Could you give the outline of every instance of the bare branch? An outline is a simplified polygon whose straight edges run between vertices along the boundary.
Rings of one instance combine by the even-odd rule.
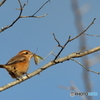
[[[45,60],[49,55],[53,54],[54,50],[58,47],[56,46],[47,56],[43,58]]]
[[[37,16],[20,16],[20,18],[31,18],[29,17],[33,18],[31,17],[37,18],[41,18],[47,16],[49,14],[43,14],[45,15]]]
[[[2,3],[1,1],[0,6],[2,6],[5,2],[7,0],[2,0]]]
[[[45,14],[40,16],[35,16],[46,4],[51,0],[49,0],[45,2],[34,14],[30,16],[20,16],[20,18],[27,18],[31,17],[38,18],[44,17],[49,14]]]
[[[67,41],[64,45],[65,46],[62,46],[61,50],[59,52],[56,57],[55,57],[53,61],[55,61],[59,56],[65,47],[69,42],[70,38],[70,35]],[[56,39],[56,41],[57,41],[57,40]],[[59,42],[58,41],[58,43],[59,43]]]
[[[83,65],[79,62],[74,59],[71,58],[72,61],[74,61],[80,65],[85,69],[88,71],[98,74],[100,74],[100,72],[93,71],[89,69],[88,69]]]
[[[20,18],[27,18],[31,17],[38,18],[44,17],[49,14],[45,14],[40,16],[35,16],[47,3],[51,1],[49,0],[45,2],[34,14],[30,16],[20,16]]]
[[[65,46],[61,46],[60,43],[56,38],[55,34],[53,33],[54,38],[58,44],[58,47],[61,47],[61,49],[58,54],[54,59],[53,61],[55,61],[61,53],[67,44],[77,38],[83,34],[85,33],[83,32],[85,32],[89,29],[92,24],[94,24],[94,22],[96,19],[95,17],[92,22],[90,24],[85,30],[75,37],[71,39],[70,40],[71,36],[69,36],[69,38],[65,44],[63,45]]]
[[[85,35],[97,37],[100,37],[100,35],[94,35],[86,34],[85,32]]]
[[[49,0],[47,1],[35,12],[32,16],[36,15],[44,6],[46,4],[51,0]]]
[[[85,56],[85,55],[93,53],[100,50],[100,46],[97,47],[93,49],[88,50],[78,54],[77,52],[77,54],[74,58]]]
[[[44,5],[50,1],[51,0],[46,1],[33,15],[29,16],[22,16],[22,13],[24,8],[26,4],[22,5],[20,0],[18,0],[20,6],[21,7],[16,9],[21,11],[20,12],[18,16],[10,25],[6,25],[6,26],[0,29],[0,33],[7,29],[11,27],[21,18],[31,18],[29,17],[38,18],[44,17],[49,14],[45,14],[41,16],[35,16],[35,14],[39,12],[44,6]],[[5,1],[6,1],[7,0],[5,0]],[[27,1],[28,3],[28,0]]]
[[[89,29],[91,25],[93,25],[95,20],[97,19],[95,18],[94,18],[90,25],[82,32],[80,34],[73,38],[68,41],[71,41],[77,38],[83,34]]]
[[[21,4],[20,0],[18,0],[20,7],[20,11],[19,15],[11,24],[4,27],[0,30],[0,33],[5,30],[13,26],[19,19],[21,15],[23,10],[23,6]]]
[[[58,47],[62,47],[63,49],[63,46],[61,46],[59,41],[57,39],[54,33],[52,33],[54,37],[54,38],[58,44]]]

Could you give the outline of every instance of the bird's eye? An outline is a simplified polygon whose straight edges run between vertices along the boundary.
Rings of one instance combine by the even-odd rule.
[[[28,52],[25,52],[25,54],[28,54]]]

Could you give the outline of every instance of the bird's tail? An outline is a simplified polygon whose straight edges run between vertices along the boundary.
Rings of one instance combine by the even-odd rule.
[[[0,68],[5,68],[5,65],[0,65]]]
[[[0,68],[2,68],[6,69],[9,73],[13,73],[14,71],[14,67],[5,65],[1,65],[0,63]]]

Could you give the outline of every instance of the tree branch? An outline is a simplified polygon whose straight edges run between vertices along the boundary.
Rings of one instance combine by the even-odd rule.
[[[41,18],[47,16],[49,14],[43,14],[45,15],[37,16],[32,16],[34,15],[30,16],[20,16],[20,18],[33,18],[31,17],[37,18]]]
[[[2,3],[1,1],[0,6],[2,6],[5,2],[7,0],[2,0]]]
[[[85,30],[75,37],[69,40],[71,41],[77,38],[83,34],[89,29],[91,25],[93,25],[95,20],[97,19],[95,17],[92,22],[90,24]]]
[[[89,29],[91,25],[93,25],[95,20],[97,19],[95,17],[92,22],[90,24],[85,30],[75,37],[71,39],[70,40],[71,36],[70,35],[67,41],[64,45],[65,46],[61,46],[60,43],[57,39],[54,33],[53,34],[54,38],[58,44],[58,47],[61,47],[61,49],[57,55],[54,59],[53,61],[55,61],[59,56],[68,43],[76,39],[83,34],[85,33],[83,32],[85,32]]]
[[[35,12],[32,16],[36,15],[47,3],[51,1],[49,0],[47,1]]]
[[[98,74],[100,74],[100,72],[98,72],[91,70],[87,68],[79,62],[74,59],[71,58],[72,61],[74,61],[80,65],[85,69],[88,71]]]
[[[61,49],[57,55],[54,59],[53,61],[55,61],[59,56],[65,47],[69,42],[70,38],[70,35],[67,41],[64,45],[65,46],[61,46],[59,41],[56,39],[54,34],[53,34],[55,39],[57,42],[59,47],[61,47]]]
[[[31,17],[38,18],[44,17],[49,14],[45,14],[41,16],[35,16],[47,3],[51,1],[49,0],[45,2],[34,14],[30,16],[20,16],[20,18],[29,18]]]
[[[86,34],[85,32],[85,35],[97,37],[100,37],[100,35],[96,35]]]
[[[45,17],[47,15],[49,14],[45,14],[41,16],[35,16],[35,14],[39,12],[44,6],[44,5],[50,1],[51,0],[46,1],[33,15],[29,16],[22,16],[22,13],[24,8],[26,4],[22,5],[20,0],[18,0],[20,7],[20,8],[16,10],[20,10],[20,12],[18,16],[11,24],[4,27],[0,29],[0,33],[7,29],[11,27],[21,18],[31,18],[29,17],[38,18]],[[5,1],[6,1],[7,0],[5,0]]]
[[[20,11],[19,15],[11,24],[4,27],[0,30],[0,33],[9,28],[13,26],[19,19],[22,13],[23,9],[23,7],[20,1],[21,0],[18,0],[20,7]]]

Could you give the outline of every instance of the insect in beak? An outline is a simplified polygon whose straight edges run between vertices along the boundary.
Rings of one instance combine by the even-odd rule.
[[[41,60],[45,60],[40,56],[35,54],[33,54],[35,64],[37,65],[39,65],[37,64],[41,62]]]

